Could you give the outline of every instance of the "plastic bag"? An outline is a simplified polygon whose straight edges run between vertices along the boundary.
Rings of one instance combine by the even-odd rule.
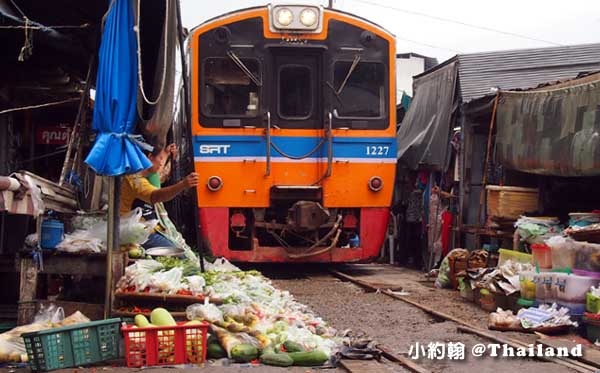
[[[204,277],[196,275],[192,276],[189,276],[185,278],[187,280],[189,289],[194,295],[203,293],[204,287],[206,283]]]
[[[24,333],[37,332],[37,331],[49,329],[55,326],[60,326],[64,319],[64,310],[60,307],[52,304],[47,307],[42,307],[36,315],[32,324],[25,325],[17,327],[0,335],[0,362],[27,362],[27,356],[24,341],[21,335]]]
[[[141,244],[148,240],[148,237],[154,232],[154,227],[158,224],[158,220],[141,221],[143,211],[139,207],[120,217],[119,245],[136,244]],[[101,221],[90,228],[88,234],[92,237],[101,239],[103,243],[106,243],[107,237],[107,222]]]
[[[190,320],[205,320],[212,323],[218,321],[224,321],[223,314],[215,304],[206,303],[204,304],[194,304],[187,307],[186,312],[186,317]]]
[[[65,326],[84,323],[86,323],[92,321],[79,311],[76,311],[76,312],[67,317],[66,316],[62,322],[61,321],[61,326]]]
[[[163,272],[157,272],[152,275],[149,286],[151,287],[151,292],[157,291],[155,292],[174,294],[179,290],[183,288],[182,280],[183,276],[183,270],[179,267],[175,267],[170,270]]]
[[[212,263],[211,263],[207,261],[203,262],[205,263],[205,270],[207,271],[222,272],[231,272],[240,271],[240,268],[230,263],[227,259],[223,258],[218,258]]]
[[[94,237],[87,231],[78,230],[70,234],[65,234],[63,239],[56,247],[57,250],[71,253],[100,253],[106,251],[106,247],[101,239]]]
[[[42,305],[40,309],[34,318],[33,324],[45,324],[43,323],[57,324],[61,323],[65,317],[63,308],[59,307],[54,304],[50,304],[50,305],[46,307]]]

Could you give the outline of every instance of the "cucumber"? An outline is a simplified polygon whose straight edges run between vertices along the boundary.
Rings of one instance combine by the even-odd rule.
[[[290,340],[286,340],[283,344],[284,347],[287,352],[306,352],[306,349],[300,344],[296,342]]]
[[[226,352],[221,346],[219,343],[209,343],[207,346],[207,358],[212,359],[218,359],[222,358],[227,357],[227,353]]]
[[[294,360],[286,353],[279,353],[269,352],[267,353],[263,353],[260,357],[260,362],[266,365],[286,367],[290,366],[294,364]]]
[[[239,344],[231,349],[231,357],[234,361],[239,362],[250,362],[258,357],[258,349],[252,345],[248,344]]]
[[[292,358],[293,362],[294,360],[294,365],[303,366],[318,366],[322,365],[329,360],[329,356],[322,351],[318,350],[308,352],[292,352],[287,354]]]

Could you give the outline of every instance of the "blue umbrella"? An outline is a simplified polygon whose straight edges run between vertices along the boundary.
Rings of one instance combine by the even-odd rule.
[[[134,29],[134,18],[130,0],[114,0],[105,23],[99,52],[95,102],[93,120],[93,128],[97,133],[96,141],[85,161],[99,175],[114,176],[138,172],[151,166],[150,162],[141,149],[140,136],[132,135],[136,122],[137,76],[137,44]]]
[[[111,176],[109,186],[109,204],[107,238],[105,305],[104,314],[105,318],[109,316],[112,306],[112,290],[113,284],[112,261],[112,253],[119,248],[119,218],[118,214],[119,188],[118,176],[138,172],[152,165],[140,147],[140,137],[132,135],[136,122],[137,76],[137,45],[134,30],[134,19],[130,0],[113,0],[104,26],[98,60],[98,70],[96,82],[96,98],[93,119],[93,128],[97,133],[96,141],[85,161],[97,174]]]

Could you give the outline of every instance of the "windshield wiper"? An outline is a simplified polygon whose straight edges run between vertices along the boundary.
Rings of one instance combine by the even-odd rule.
[[[227,54],[243,73],[254,82],[254,84],[260,87],[262,86],[262,82],[254,75],[237,55],[232,51],[227,51]]]
[[[359,62],[361,58],[359,54],[356,54],[352,63],[343,81],[337,91],[335,91],[336,95],[339,96],[345,87],[351,75],[355,69]]]

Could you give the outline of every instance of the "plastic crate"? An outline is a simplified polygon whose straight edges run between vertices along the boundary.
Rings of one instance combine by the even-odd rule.
[[[33,371],[46,371],[81,366],[119,358],[119,349],[121,337],[119,330],[121,321],[120,317],[112,319],[103,320],[28,333],[22,334],[28,356],[30,366]]]
[[[182,364],[202,364],[206,359],[206,352],[208,324],[203,322],[198,324],[180,323],[176,326],[166,327],[154,327],[138,328],[129,325],[122,328],[125,342],[125,356],[128,367],[137,367]]]
[[[502,266],[507,260],[510,260],[521,263],[533,263],[533,258],[531,254],[524,253],[507,249],[499,249],[499,256],[498,267]]]

